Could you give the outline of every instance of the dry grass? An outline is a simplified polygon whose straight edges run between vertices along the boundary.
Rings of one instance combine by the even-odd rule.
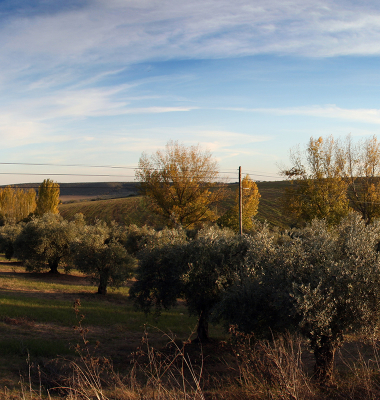
[[[87,330],[82,328],[79,323],[78,331],[82,340],[76,347],[77,357],[70,360],[57,360],[57,374],[53,384],[47,390],[43,383],[45,372],[37,367],[29,368],[28,374],[20,383],[20,390],[11,392],[4,390],[1,398],[31,400],[51,398],[64,398],[68,400],[138,400],[218,400],[279,399],[290,400],[326,400],[330,399],[367,400],[380,399],[380,371],[379,344],[374,339],[368,348],[372,350],[372,358],[368,358],[359,351],[348,355],[340,354],[341,361],[345,360],[344,369],[336,374],[335,382],[329,386],[320,386],[307,371],[302,355],[305,344],[301,338],[288,335],[269,341],[254,341],[251,336],[232,331],[233,344],[225,345],[226,352],[233,356],[228,366],[229,377],[214,376],[212,380],[205,368],[207,357],[201,347],[196,359],[188,349],[189,343],[180,343],[169,335],[165,335],[168,341],[167,346],[160,351],[151,346],[148,332],[144,334],[140,346],[131,355],[129,373],[122,374],[117,371],[109,358],[97,356],[97,348],[87,341]]]
[[[115,293],[105,299],[86,292],[88,284],[74,277],[60,276],[61,283],[47,282],[43,274],[33,277],[24,273],[18,264],[0,265],[0,280],[6,281],[12,275],[14,286],[0,289],[0,356],[5,362],[0,363],[0,399],[19,399],[28,400],[65,398],[69,400],[90,399],[114,400],[183,399],[227,400],[302,399],[320,400],[335,399],[363,400],[380,398],[380,362],[379,343],[374,339],[354,338],[337,353],[335,380],[330,386],[321,386],[312,378],[313,357],[302,338],[286,335],[271,341],[256,341],[253,337],[231,330],[231,341],[224,341],[215,327],[211,334],[218,339],[202,346],[186,340],[196,321],[187,318],[183,304],[173,313],[163,316],[160,329],[151,328],[159,321],[151,321],[143,332],[141,328],[145,320],[142,315],[134,312],[125,294]],[[71,304],[79,293],[82,300],[81,310],[87,318],[76,320]],[[172,327],[173,334],[166,334],[168,325]]]

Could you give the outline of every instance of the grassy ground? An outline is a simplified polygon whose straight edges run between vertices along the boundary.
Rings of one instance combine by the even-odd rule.
[[[79,323],[72,304],[80,298],[80,314],[84,315],[83,326],[89,330],[88,337],[91,344],[99,341],[97,355],[111,357],[117,366],[123,365],[139,345],[144,334],[144,324],[153,344],[161,347],[168,341],[160,331],[171,332],[180,340],[187,340],[196,326],[196,318],[188,317],[185,306],[180,304],[170,312],[163,312],[161,318],[147,317],[142,313],[135,311],[132,303],[128,298],[128,286],[112,291],[106,296],[96,295],[96,287],[91,285],[81,274],[74,272],[69,275],[61,274],[57,276],[47,273],[25,273],[19,262],[10,262],[0,259],[0,359],[8,361],[0,363],[0,387],[17,387],[21,375],[27,372],[26,360],[29,354],[31,362],[44,366],[52,359],[58,357],[71,357],[75,354],[74,347],[82,339],[75,328]],[[224,337],[224,331],[219,327],[211,326],[211,335],[219,339]]]
[[[380,399],[380,348],[377,340],[371,342],[353,338],[337,353],[335,380],[328,385],[321,385],[312,378],[314,359],[303,340],[289,336],[270,343],[250,340],[229,342],[221,326],[211,326],[212,343],[203,346],[188,342],[197,322],[189,317],[183,304],[156,319],[135,311],[128,297],[129,284],[104,296],[95,295],[96,288],[79,273],[52,275],[48,273],[33,274],[25,273],[21,264],[0,259],[0,399],[35,399],[46,398],[48,388],[53,398],[82,399],[141,399],[225,400],[272,399],[312,399],[316,400],[339,399]],[[73,306],[80,303],[76,313]]]

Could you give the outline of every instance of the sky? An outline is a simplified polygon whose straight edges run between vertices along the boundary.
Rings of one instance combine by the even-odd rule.
[[[380,133],[380,3],[375,1],[271,0],[0,0],[0,184],[40,182],[47,177],[59,182],[134,181],[134,171],[143,152],[151,155],[172,140],[188,146],[199,145],[202,150],[208,150],[218,162],[221,176],[236,182],[239,166],[255,180],[280,180],[279,170],[289,164],[289,150],[298,145],[303,150],[311,137],[345,138],[349,134],[357,141]]]

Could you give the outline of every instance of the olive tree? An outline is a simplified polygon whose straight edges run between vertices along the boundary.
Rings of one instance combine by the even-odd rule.
[[[71,243],[77,238],[79,226],[76,221],[69,222],[56,214],[47,213],[40,217],[33,217],[23,228],[15,241],[14,245],[15,255],[19,260],[23,261],[25,266],[28,271],[40,271],[48,268],[50,273],[59,273],[58,268],[62,266],[68,271],[72,265],[72,260]]]
[[[380,265],[378,247],[380,228],[378,223],[366,226],[359,214],[350,214],[334,229],[329,228],[326,221],[314,221],[304,229],[294,231],[283,235],[279,240],[269,241],[263,254],[257,259],[257,252],[254,248],[248,256],[248,267],[238,280],[225,293],[224,299],[218,305],[218,315],[228,323],[237,324],[240,329],[271,337],[273,333],[289,330],[296,330],[307,338],[314,353],[316,377],[328,381],[332,376],[335,350],[343,343],[347,334],[373,331],[378,323],[380,310]]]
[[[13,257],[14,253],[14,244],[18,236],[21,232],[23,228],[24,224],[20,222],[21,223],[15,224],[5,225],[0,227],[0,252],[4,253],[6,258],[9,260]]]
[[[105,222],[97,221],[96,225],[84,227],[81,235],[73,246],[74,261],[77,268],[91,278],[98,286],[98,294],[106,295],[108,286],[118,287],[131,277],[136,263],[135,259],[126,250],[122,243],[125,239],[126,233],[123,228],[115,224],[108,226]]]
[[[167,309],[176,305],[178,297],[185,300],[190,314],[198,316],[197,339],[202,342],[208,341],[208,324],[214,306],[219,302],[224,289],[234,281],[237,263],[243,263],[245,251],[248,247],[239,236],[228,230],[212,227],[200,231],[193,240],[186,240],[180,233],[172,234],[171,238],[160,245],[157,240],[154,246],[148,247],[140,255],[140,261],[136,276],[137,280],[131,289],[131,295],[139,307],[148,313],[153,307],[158,312],[163,308]]]

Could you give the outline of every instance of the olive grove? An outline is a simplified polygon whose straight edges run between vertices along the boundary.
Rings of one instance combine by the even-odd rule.
[[[379,257],[380,223],[366,224],[358,213],[351,213],[332,229],[326,221],[315,220],[304,228],[275,234],[265,225],[257,225],[256,230],[249,235],[239,236],[228,230],[210,228],[200,231],[194,239],[172,234],[172,241],[143,250],[139,255],[140,262],[137,271],[137,280],[131,290],[131,295],[139,307],[146,312],[174,307],[179,297],[185,300],[190,314],[198,315],[197,340],[208,341],[208,322],[212,320],[237,325],[239,330],[254,333],[256,337],[270,338],[284,332],[298,332],[308,340],[315,357],[315,373],[318,378],[324,381],[331,379],[335,352],[349,333],[375,333],[380,315],[380,261]]]

